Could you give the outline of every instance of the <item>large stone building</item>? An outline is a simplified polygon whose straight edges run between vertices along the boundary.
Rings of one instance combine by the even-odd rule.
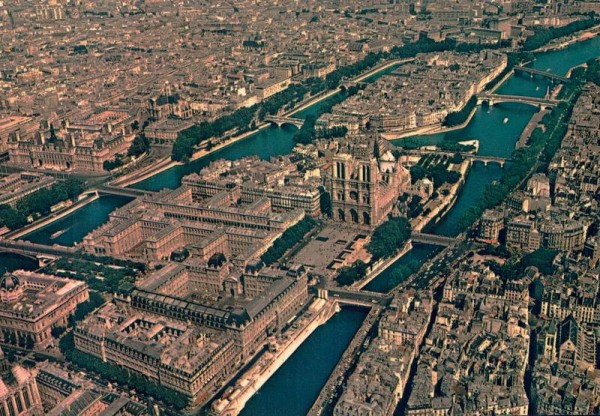
[[[339,147],[332,159],[331,169],[326,178],[327,189],[331,197],[331,205],[333,218],[338,221],[375,226],[384,221],[391,212],[399,195],[405,191],[410,185],[410,173],[388,149],[381,155],[379,139],[371,136],[349,136],[339,142]]]
[[[9,140],[19,137],[30,137],[38,130],[38,123],[31,117],[18,116],[4,116],[0,117],[0,152],[5,152],[8,148],[7,144]]]
[[[499,239],[500,233],[504,227],[504,215],[501,211],[497,210],[493,210],[487,209],[483,214],[480,221],[480,235],[481,239],[487,242],[492,243],[497,243]]]
[[[240,187],[240,198],[242,202],[251,203],[263,198],[269,198],[272,208],[279,211],[289,211],[295,209],[302,209],[312,216],[320,215],[320,197],[321,193],[319,189],[320,182],[318,177],[311,176],[309,172],[301,172],[293,156],[276,158],[271,161],[260,160],[257,156],[248,157],[235,161],[219,160],[212,163],[198,174],[192,174],[183,178],[182,183],[190,187],[194,196],[205,198],[213,196],[222,191],[230,191],[237,187]]]
[[[116,155],[126,153],[134,137],[131,126],[133,119],[126,111],[118,110],[100,110],[72,122],[66,120],[60,125],[57,119],[57,127],[50,123],[43,123],[42,129],[33,135],[25,136],[13,134],[8,139],[9,164],[55,170],[74,171],[103,171],[104,162],[114,159]]]
[[[25,347],[45,347],[54,339],[51,334],[52,328],[67,325],[69,315],[74,312],[78,304],[88,299],[87,285],[83,282],[44,274],[20,270],[3,276],[0,280],[0,329],[4,342]]]
[[[30,371],[19,365],[10,366],[6,361],[2,352],[0,367],[0,416],[40,416],[45,414],[36,378],[37,370]]]
[[[0,177],[0,205],[8,205],[15,207],[18,201],[35,192],[41,189],[52,187],[51,186],[57,182],[53,177],[34,172],[19,172],[4,177]]]
[[[86,377],[84,373],[71,371],[56,363],[42,362],[30,371],[34,374],[43,410],[43,414],[47,416],[144,416],[156,414],[150,406],[135,401],[117,392],[106,389],[103,384],[99,384]]]
[[[143,375],[155,382],[184,394],[195,404],[206,402],[243,364],[248,362],[271,339],[277,336],[287,323],[308,300],[307,278],[302,266],[288,270],[262,269],[260,263],[243,269],[236,268],[223,257],[211,261],[209,273],[201,273],[194,257],[183,265],[172,264],[152,274],[137,286],[130,296],[107,305],[79,325],[75,332],[75,345],[80,350]],[[214,277],[219,274],[225,277],[220,286],[215,284]]]
[[[272,212],[270,200],[263,197],[249,203],[238,202],[240,198],[240,188],[222,190],[207,198],[198,198],[193,196],[192,189],[186,186],[173,190],[166,190],[160,193],[140,198],[111,213],[109,222],[86,236],[83,241],[84,250],[94,254],[133,259],[151,262],[169,259],[173,252],[186,251],[207,261],[213,254],[222,253],[236,264],[243,265],[250,260],[259,257],[281,233],[304,217],[304,211],[298,209],[281,213]]]

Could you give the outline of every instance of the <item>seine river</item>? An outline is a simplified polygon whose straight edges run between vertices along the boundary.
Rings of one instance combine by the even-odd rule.
[[[366,311],[345,308],[316,330],[248,403],[241,414],[247,416],[276,414],[301,415],[311,406],[342,353],[366,316]],[[446,139],[455,140],[477,139],[480,143],[479,154],[506,157],[510,155],[519,136],[536,109],[526,105],[505,103],[489,107],[478,107],[473,119],[465,128],[447,133],[410,138],[424,144],[434,144]],[[293,147],[294,127],[284,126],[283,128],[269,127],[243,140],[203,158],[184,165],[174,167],[134,185],[138,189],[157,190],[179,186],[184,175],[197,171],[212,161],[220,158],[235,159],[250,155],[257,155],[262,158],[289,153]],[[79,243],[85,234],[103,224],[111,211],[127,202],[127,198],[106,196],[62,219],[24,237],[30,241],[47,244],[73,245]],[[450,236],[461,233],[460,221],[466,209],[479,201],[486,185],[502,177],[503,171],[497,164],[491,163],[486,166],[476,162],[472,168],[454,206],[429,232]],[[569,69],[597,56],[600,49],[600,36],[589,40],[571,45],[564,49],[539,54],[531,66],[538,69],[564,75]],[[377,277],[365,288],[385,293],[400,283],[403,273],[396,273],[398,269],[421,264],[435,253],[438,247],[416,244],[414,248]],[[544,96],[549,83],[544,79],[523,74],[511,76],[496,92],[501,94]],[[0,253],[0,273],[20,267],[32,269],[36,263],[22,257]],[[296,117],[305,117],[316,110],[320,103],[299,113]],[[64,232],[52,239],[51,235],[64,230]],[[394,142],[399,145],[407,138]]]

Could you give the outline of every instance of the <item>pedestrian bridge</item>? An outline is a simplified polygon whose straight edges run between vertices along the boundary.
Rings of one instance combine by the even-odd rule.
[[[561,101],[553,99],[534,97],[513,95],[491,94],[481,94],[477,96],[477,104],[481,104],[487,102],[490,106],[501,103],[505,102],[529,104],[529,105],[538,106],[543,109],[551,108],[559,103]]]
[[[293,125],[299,129],[303,126],[304,122],[304,120],[299,118],[279,116],[267,116],[264,120],[268,122],[270,122],[278,126],[279,127],[281,127],[286,124],[290,124]]]

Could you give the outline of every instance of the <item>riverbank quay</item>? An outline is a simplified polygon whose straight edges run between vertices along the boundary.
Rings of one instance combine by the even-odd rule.
[[[388,69],[388,68],[408,62],[414,61],[414,58],[409,58],[405,59],[394,59],[383,63],[374,67],[355,77],[345,81],[341,86],[331,90],[322,92],[308,98],[301,102],[293,108],[279,115],[282,117],[290,117],[339,93],[344,90],[344,85],[357,83]],[[190,159],[192,161],[205,157],[214,152],[253,135],[270,126],[271,122],[263,122],[255,129],[233,137],[214,146],[209,150],[201,150],[194,153]]]
[[[369,270],[364,278],[351,284],[350,287],[351,287],[357,290],[361,290],[365,286],[373,280],[400,258],[403,256],[413,248],[412,241],[408,240],[398,252],[397,254],[389,258],[385,259],[381,259],[374,263]]]
[[[414,61],[416,58],[407,58],[405,59],[394,59],[383,63],[377,66],[354,78],[345,81],[344,84],[352,84],[357,83],[388,69],[395,66]],[[283,116],[292,116],[306,109],[311,106],[327,99],[334,95],[343,91],[344,87],[342,86],[331,90],[322,92],[312,97],[310,97],[304,102],[294,108],[283,114]]]
[[[389,141],[401,139],[405,138],[409,138],[416,135],[428,135],[433,134],[444,133],[465,128],[471,121],[477,110],[475,106],[469,114],[469,115],[465,121],[459,124],[454,126],[448,127],[442,125],[432,126],[428,126],[409,131],[407,131],[400,133],[382,133],[381,137]]]
[[[240,376],[233,389],[225,392],[220,399],[216,400],[213,405],[214,414],[222,416],[234,416],[239,414],[250,399],[306,340],[319,326],[325,323],[340,310],[339,302],[322,299],[315,299],[303,315],[297,318],[292,325],[283,335],[284,342],[277,345],[276,351],[266,351],[256,362],[253,366]]]
[[[557,40],[560,43],[555,43],[551,45],[544,46],[530,52],[536,53],[540,53],[552,51],[562,49],[572,44],[590,39],[600,34],[600,24],[591,28],[572,35],[568,36],[566,40],[561,41]]]
[[[170,156],[159,159],[156,163],[155,163],[139,170],[134,171],[116,179],[108,183],[112,186],[126,187],[160,173],[165,170],[182,163],[173,161],[172,161]]]
[[[445,117],[445,121],[430,125],[397,132],[392,131],[382,132],[381,136],[387,140],[396,140],[416,135],[444,133],[464,128],[470,123],[477,109],[474,97],[483,92],[488,90],[490,86],[496,87],[499,78],[505,79],[510,73],[506,74],[509,60],[507,54],[502,54],[502,62],[495,67],[493,71],[488,75],[493,77],[482,86],[480,85],[475,89],[473,89],[469,98],[461,107],[457,112],[448,113]],[[467,117],[459,124],[454,124],[465,116]],[[467,110],[472,106],[468,114],[463,114],[463,111]],[[454,125],[448,126],[444,124],[448,121]]]
[[[378,305],[374,305],[370,310],[367,316],[361,326],[344,352],[311,408],[308,412],[306,416],[318,416],[331,414],[336,401],[343,390],[342,385],[355,367],[361,354],[364,350],[367,336],[376,330],[379,320],[384,309]]]
[[[549,113],[549,110],[542,110],[536,113],[535,113],[521,134],[515,146],[515,149],[518,149],[527,145],[528,140],[533,132],[545,115]]]
[[[98,199],[100,194],[96,191],[85,194],[83,197],[73,204],[38,220],[22,228],[7,233],[1,238],[15,240],[21,237],[37,230],[72,213],[81,208]]]
[[[424,216],[420,216],[411,220],[411,225],[413,232],[420,232],[433,221],[437,218],[439,218],[452,208],[457,199],[460,190],[464,184],[470,168],[472,164],[471,160],[464,159],[459,168],[461,179],[451,186],[448,190],[448,194],[443,196],[440,200],[430,201],[424,206],[424,210],[429,208],[431,210]]]

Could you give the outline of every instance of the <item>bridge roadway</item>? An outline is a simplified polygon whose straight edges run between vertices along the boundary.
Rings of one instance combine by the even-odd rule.
[[[561,101],[552,99],[535,97],[514,95],[492,94],[486,93],[488,94],[481,94],[477,96],[477,100],[478,104],[487,101],[491,105],[499,103],[506,102],[520,103],[543,107],[552,107],[558,104]]]
[[[126,188],[114,186],[107,185],[98,186],[98,187],[94,190],[101,194],[110,194],[123,196],[127,196],[135,198],[147,195],[151,195],[156,192],[131,188]]]
[[[468,154],[460,154],[465,158],[474,161],[478,161],[482,162],[487,166],[488,163],[493,162],[498,163],[502,168],[506,162],[510,160],[506,158],[493,156],[486,156],[474,154],[470,154],[466,153]]]
[[[373,306],[374,304],[387,305],[391,301],[392,297],[381,293],[359,290],[352,290],[336,287],[328,287],[327,289],[329,297],[340,302],[358,305],[369,306]]]
[[[539,70],[532,68],[521,66],[515,66],[514,71],[516,72],[520,71],[521,72],[528,73],[532,75],[537,75],[541,76],[565,83],[570,82],[570,79],[563,76],[561,76],[548,72]]]
[[[11,252],[31,257],[35,257],[39,254],[45,254],[57,256],[72,255],[78,252],[80,248],[59,246],[49,246],[20,240],[16,241],[10,240],[0,240],[0,251]]]
[[[449,237],[440,235],[430,234],[418,232],[413,232],[411,235],[411,241],[415,242],[434,245],[445,246],[450,246],[454,244],[457,240],[457,238]]]
[[[481,155],[464,152],[458,152],[461,156],[467,159],[474,161],[478,161],[482,162],[486,165],[491,162],[495,162],[503,166],[506,162],[511,160],[509,158],[490,156]],[[457,152],[452,152],[437,150],[433,150],[415,149],[413,150],[408,150],[407,153],[413,155],[426,155],[433,154],[446,156],[453,157]]]
[[[303,126],[304,122],[304,120],[299,118],[280,116],[270,115],[272,116],[266,116],[264,120],[271,123],[275,124],[279,127],[280,127],[285,124],[291,124],[295,126],[299,129]]]

